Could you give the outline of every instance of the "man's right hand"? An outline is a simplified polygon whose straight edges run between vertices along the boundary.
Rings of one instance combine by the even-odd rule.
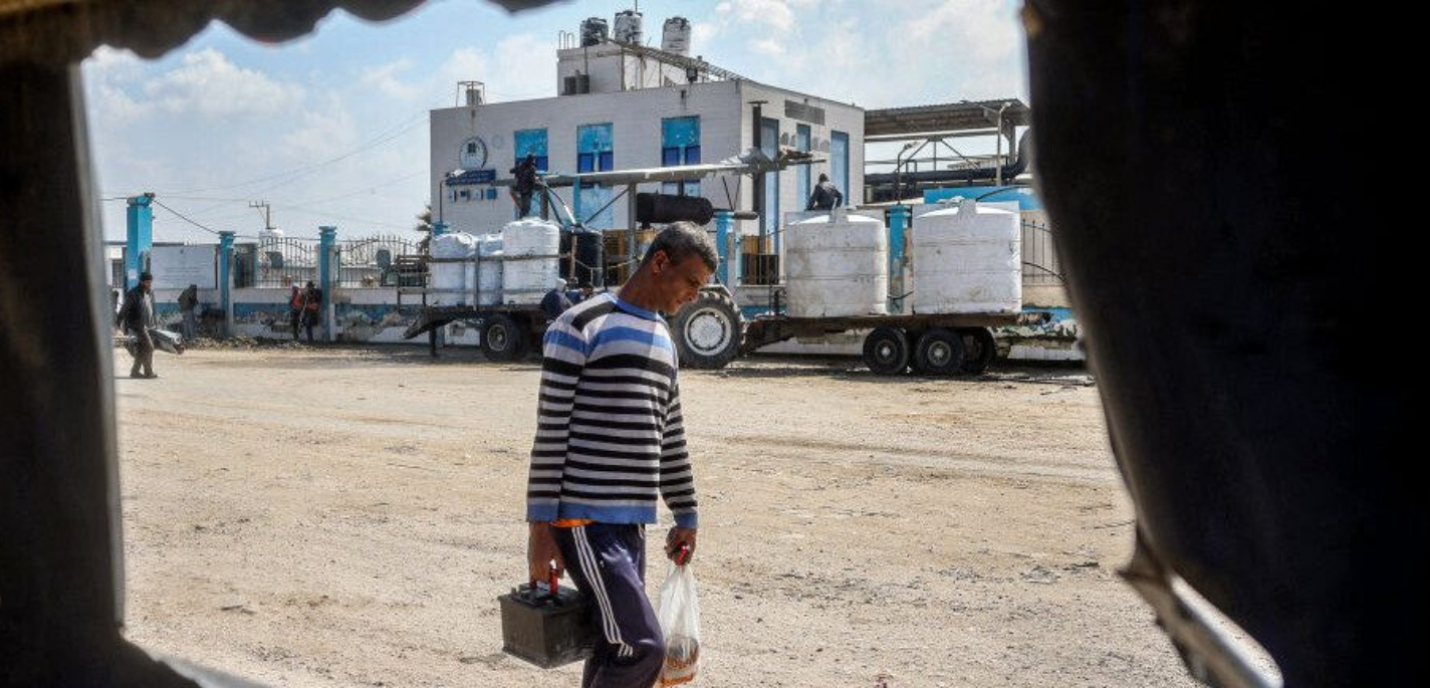
[[[550,523],[542,522],[529,522],[528,556],[529,579],[533,581],[544,581],[548,579],[551,561],[555,562],[558,576],[563,574],[565,570],[564,560],[554,537],[554,528]]]

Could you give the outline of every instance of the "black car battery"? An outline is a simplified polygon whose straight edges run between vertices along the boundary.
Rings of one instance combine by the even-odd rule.
[[[592,625],[593,609],[590,598],[574,589],[560,587],[554,574],[548,581],[539,583],[534,581],[514,588],[512,592],[498,597],[501,614],[504,652],[544,668],[552,668],[589,657],[597,639]]]

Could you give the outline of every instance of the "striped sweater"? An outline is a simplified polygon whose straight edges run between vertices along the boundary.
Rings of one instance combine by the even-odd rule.
[[[692,473],[684,436],[677,381],[677,355],[666,324],[658,314],[629,304],[609,293],[592,297],[565,312],[547,328],[539,400],[538,427],[532,451],[527,500],[527,520],[589,519],[605,524],[655,523],[657,493],[661,494],[679,526],[697,528],[696,501]]]

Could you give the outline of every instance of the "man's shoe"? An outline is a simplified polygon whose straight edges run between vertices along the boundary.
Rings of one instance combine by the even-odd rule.
[[[143,378],[144,376],[137,372],[132,371],[129,375],[130,378],[139,379]]]
[[[155,373],[151,372],[144,375],[145,378],[150,379],[157,379],[159,376]]]

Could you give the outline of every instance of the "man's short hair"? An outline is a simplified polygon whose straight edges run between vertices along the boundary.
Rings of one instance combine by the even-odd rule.
[[[657,235],[647,251],[642,261],[642,266],[651,260],[657,251],[664,251],[672,263],[679,263],[689,256],[697,255],[712,272],[717,268],[719,260],[715,244],[708,234],[699,226],[689,221],[679,221],[669,225]]]
[[[821,173],[818,178],[818,181],[821,182],[829,181],[829,176],[825,173]]]
[[[152,281],[153,279],[151,273],[147,272],[142,272],[139,277],[139,282]]]

